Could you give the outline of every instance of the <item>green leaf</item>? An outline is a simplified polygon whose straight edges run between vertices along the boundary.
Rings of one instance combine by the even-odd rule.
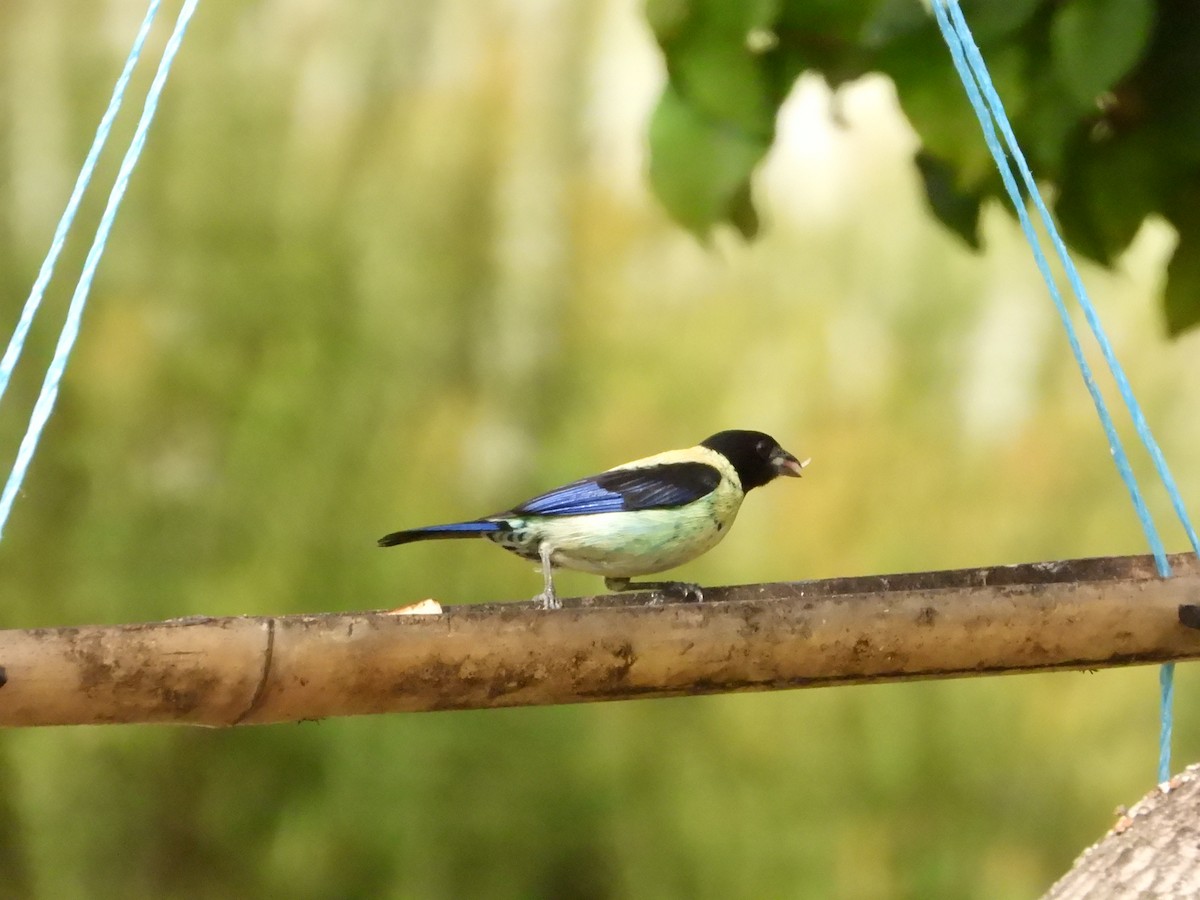
[[[729,222],[747,238],[757,234],[758,222],[751,198],[750,175],[773,141],[778,108],[791,86],[795,71],[787,57],[775,50],[770,40],[758,44],[750,38],[773,27],[779,10],[776,0],[730,3],[719,0],[655,0],[647,10],[666,53],[669,83],[651,122],[651,183],[661,202],[676,220],[703,239],[715,224]]]
[[[705,115],[747,131],[770,135],[778,108],[790,84],[782,87],[775,82],[771,50],[752,46],[752,35],[767,32],[774,23],[776,6],[773,0],[727,3],[720,0],[693,0],[684,6],[677,0],[656,0],[647,11],[654,16],[656,32],[664,49],[671,83],[681,96]]]
[[[1025,26],[1037,11],[1043,0],[961,0],[960,7],[967,22],[976,40],[981,46],[997,42]]]
[[[727,219],[742,236],[747,239],[752,239],[758,235],[760,227],[760,223],[757,211],[753,203],[750,180],[746,179],[736,190],[730,200]]]
[[[677,37],[691,15],[692,7],[690,0],[648,0],[645,7],[647,20],[658,41],[664,48]]]
[[[940,35],[935,30],[896,41],[876,58],[880,66],[893,80],[903,110],[929,152],[952,167],[959,185],[975,184],[984,180],[994,167],[975,114],[949,59]],[[996,88],[1004,100],[1010,116],[1016,120],[1024,109],[1027,99],[1026,77],[1028,62],[1024,49],[1014,44],[991,51],[988,61]]]
[[[1186,235],[1181,234],[1179,243],[1167,269],[1167,280],[1164,296],[1164,311],[1168,336],[1176,337],[1200,324],[1200,230]]]
[[[873,6],[879,1],[859,0],[785,0],[780,9],[779,15],[780,27],[787,30],[791,35],[800,35],[829,44],[854,45],[864,25],[874,14]],[[736,5],[736,0],[716,0]]]
[[[1122,84],[1111,105],[1116,127],[1125,129],[1149,127],[1160,130],[1164,154],[1190,161],[1193,165],[1200,164],[1200,64],[1200,15],[1194,3],[1163,3],[1158,8],[1158,17],[1150,50],[1132,77]]]
[[[1055,178],[1063,169],[1068,143],[1073,133],[1079,132],[1081,125],[1078,105],[1075,99],[1056,79],[1044,78],[1032,80],[1025,109],[1014,124],[1021,145],[1037,175],[1042,178]]]
[[[696,26],[721,31],[731,36],[736,43],[744,43],[743,38],[749,31],[772,27],[778,14],[778,0],[749,0],[745,2],[729,3],[722,0],[647,0],[646,17],[660,44],[668,43],[687,29]]]
[[[929,29],[931,20],[930,12],[917,0],[881,0],[872,14],[864,23],[861,29],[859,40],[865,47],[876,49],[885,46],[894,40]]]
[[[1178,234],[1178,242],[1167,268],[1167,279],[1164,291],[1164,308],[1166,329],[1169,336],[1176,337],[1200,324],[1200,182],[1193,182],[1192,187],[1181,190],[1174,199],[1171,220]]]
[[[832,88],[870,72],[868,55],[862,43],[862,35],[872,17],[876,14],[875,7],[889,2],[889,0],[859,0],[853,3],[842,0],[787,0],[781,7],[775,28],[778,38],[780,52],[787,55],[803,69],[817,69]]]
[[[1074,249],[1106,265],[1110,264],[1128,247],[1147,215],[1162,209],[1167,189],[1160,164],[1157,144],[1137,134],[1108,140],[1098,140],[1081,133],[1068,149],[1055,210],[1065,237]]]
[[[1064,85],[1082,108],[1094,106],[1097,97],[1115,85],[1137,62],[1146,48],[1154,23],[1154,0],[1074,0],[1063,4],[1054,19],[1051,30],[1051,44],[1054,67]]]
[[[779,100],[759,62],[743,45],[727,40],[727,36],[713,30],[696,31],[687,40],[687,46],[673,56],[670,71],[672,83],[685,100],[707,116],[732,125],[744,131],[767,135],[772,130]]]
[[[669,84],[651,120],[649,135],[651,153],[650,180],[655,193],[673,218],[702,239],[706,238],[713,227],[722,222],[733,224],[745,237],[752,237],[758,229],[750,198],[750,175],[770,146],[770,138],[757,137],[703,115],[696,107],[688,103]]]
[[[943,161],[923,150],[916,153],[915,162],[923,181],[927,199],[934,214],[943,224],[960,237],[973,249],[978,250],[981,246],[978,227],[982,200],[980,193],[965,193],[960,191],[955,184],[953,169]]]

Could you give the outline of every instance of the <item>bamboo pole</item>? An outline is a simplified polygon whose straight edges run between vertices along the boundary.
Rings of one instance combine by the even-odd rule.
[[[271,617],[197,618],[146,624],[0,631],[0,726],[151,722],[227,725],[294,721],[328,716],[581,702],[1128,665],[1200,658],[1200,630],[1180,623],[1200,605],[1200,564],[1191,554],[1173,557],[1174,578],[1158,579],[1149,557],[1124,557],[709,589],[703,603],[655,603],[648,593],[566,600],[562,610],[544,611],[526,603],[447,607],[442,614],[401,616],[381,612]]]

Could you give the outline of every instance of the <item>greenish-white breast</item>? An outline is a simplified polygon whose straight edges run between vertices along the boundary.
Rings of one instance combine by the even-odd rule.
[[[627,469],[683,462],[702,462],[713,466],[722,476],[713,492],[678,508],[625,511],[572,516],[546,517],[531,516],[512,523],[526,548],[508,547],[518,552],[545,542],[551,547],[551,560],[555,566],[616,578],[653,574],[674,568],[706,552],[719,542],[732,525],[744,496],[736,471],[724,456],[705,447],[665,452],[617,467]]]

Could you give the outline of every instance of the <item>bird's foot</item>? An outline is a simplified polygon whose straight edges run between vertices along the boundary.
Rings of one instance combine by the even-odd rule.
[[[673,581],[661,583],[660,587],[654,589],[665,594],[673,594],[677,596],[684,602],[703,602],[704,598],[703,590],[699,584]]]
[[[532,602],[542,609],[547,610],[551,610],[560,609],[562,605],[561,602],[553,591],[543,591],[532,598]]]
[[[627,578],[605,578],[605,584],[608,589],[614,591],[623,591],[638,590],[651,591],[658,595],[673,596],[684,602],[702,602],[704,597],[702,588],[698,584],[675,581],[651,582],[632,582]]]

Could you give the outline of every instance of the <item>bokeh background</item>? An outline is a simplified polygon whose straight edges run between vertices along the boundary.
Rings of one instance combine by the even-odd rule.
[[[56,412],[0,548],[0,626],[125,622],[197,614],[269,614],[391,607],[430,595],[451,602],[528,598],[541,584],[527,564],[480,544],[421,545],[383,553],[374,538],[396,528],[492,511],[572,477],[731,427],[763,428],[814,461],[808,477],[754,495],[724,545],[678,574],[712,585],[1145,552],[1145,544],[1036,270],[1011,219],[997,207],[985,215],[986,252],[975,256],[930,220],[910,159],[916,144],[885,79],[865,78],[833,102],[820,81],[802,79],[782,114],[779,143],[754,186],[767,231],[752,245],[720,233],[705,247],[667,220],[645,187],[645,125],[665,75],[637,0],[263,1],[200,5],[105,256]],[[1153,781],[1157,746],[1157,671],[1140,669],[536,709],[405,715],[219,731],[162,727],[62,728],[0,734],[0,897],[1014,897],[1036,896]],[[143,11],[140,0],[9,0],[0,6],[0,311],[6,334],[16,320]],[[1200,335],[1165,341],[1157,302],[1173,232],[1150,221],[1114,272],[1084,266],[1085,277],[1187,498],[1200,498]],[[0,417],[4,460],[14,453],[107,188],[92,191]],[[1180,667],[1175,768],[1200,758],[1200,677]],[[112,144],[123,148],[139,109],[124,110]],[[567,593],[594,593],[598,580],[565,574]],[[162,48],[175,7],[169,3],[150,45]],[[110,183],[119,155],[108,153],[96,183]],[[1162,491],[1151,490],[1152,509],[1170,521]]]

